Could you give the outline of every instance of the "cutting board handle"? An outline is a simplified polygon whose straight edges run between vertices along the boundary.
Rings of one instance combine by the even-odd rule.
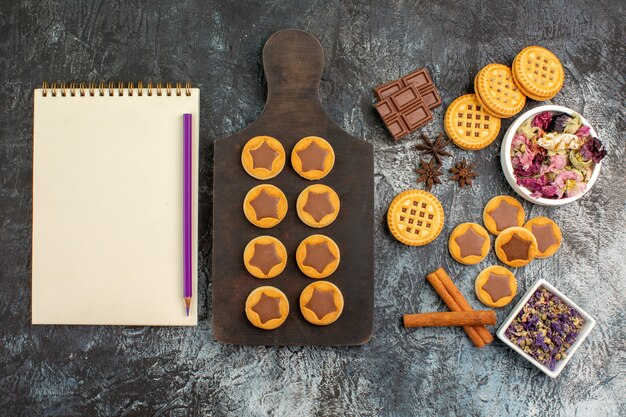
[[[263,50],[263,64],[268,87],[266,110],[275,106],[284,109],[285,103],[308,105],[314,105],[319,106],[319,87],[324,64],[324,56],[323,49],[319,41],[309,33],[295,29],[288,29],[274,33],[267,41]]]

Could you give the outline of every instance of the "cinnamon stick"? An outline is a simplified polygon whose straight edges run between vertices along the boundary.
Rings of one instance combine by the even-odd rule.
[[[425,277],[450,310],[459,312],[462,311],[474,311],[444,270],[440,268]],[[493,337],[484,326],[473,326],[467,325],[462,327],[474,345],[478,348],[480,348],[494,341]]]
[[[494,325],[496,322],[496,316],[494,310],[479,310],[477,311],[445,312],[434,312],[415,314],[404,314],[403,321],[405,327],[423,327],[446,326],[463,326],[486,325]]]
[[[427,275],[426,279],[433,287],[442,300],[448,307],[451,311],[462,311],[460,307],[448,292],[439,279],[437,275],[434,272]],[[473,326],[463,326],[463,329],[474,345],[478,348],[485,346],[485,341],[482,339]]]
[[[474,311],[470,305],[457,287],[443,268],[439,268],[435,273],[448,291],[463,311]],[[477,332],[481,337],[485,343],[485,344],[489,344],[493,342],[494,338],[486,327],[482,326],[473,326]]]

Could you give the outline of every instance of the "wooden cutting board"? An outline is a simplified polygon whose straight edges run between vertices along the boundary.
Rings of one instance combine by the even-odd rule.
[[[365,343],[371,338],[373,317],[374,268],[373,249],[374,240],[373,223],[374,188],[373,179],[373,148],[371,144],[351,136],[334,123],[321,106],[318,93],[324,62],[323,50],[318,40],[306,32],[290,29],[275,33],[266,43],[263,50],[263,63],[268,86],[266,106],[258,119],[239,133],[214,141],[214,157],[212,305],[214,335],[218,341],[237,344],[272,345],[356,345]],[[295,259],[296,248],[305,237],[317,233],[328,235],[339,245],[341,255],[339,268],[326,279],[338,286],[343,293],[345,304],[341,317],[330,326],[316,326],[307,322],[300,312],[299,297],[302,290],[314,280],[306,276],[298,269]],[[276,137],[286,149],[287,159],[284,169],[277,177],[264,181],[254,179],[245,172],[241,163],[242,148],[249,139],[261,135]],[[280,328],[269,331],[256,328],[249,323],[244,312],[245,299],[252,290],[263,285],[275,286],[287,295],[290,306],[289,316]],[[245,218],[242,207],[245,195],[252,187],[264,183],[273,184],[281,189],[287,197],[289,207],[286,217],[272,229],[262,229],[253,225]],[[311,135],[323,137],[333,146],[336,158],[333,170],[321,181],[309,181],[299,176],[290,165],[290,154],[298,139]],[[321,229],[308,228],[298,217],[295,209],[298,193],[313,183],[327,184],[339,194],[341,207],[338,218],[330,225]],[[275,278],[266,280],[254,278],[246,270],[243,261],[243,249],[252,238],[266,234],[276,237],[285,245],[289,257],[284,272]]]

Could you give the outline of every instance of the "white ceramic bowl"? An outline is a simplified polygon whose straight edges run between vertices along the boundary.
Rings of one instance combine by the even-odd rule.
[[[550,284],[546,280],[540,279],[529,289],[518,303],[497,332],[497,337],[510,347],[551,378],[556,378],[564,368],[578,348],[586,338],[596,323],[595,319],[588,314]],[[551,371],[548,367],[542,364],[523,351],[522,349],[508,339],[505,334],[506,330],[538,288],[544,288],[561,299],[565,303],[576,310],[585,320],[584,324],[574,343],[568,348],[566,358],[556,362],[555,370]]]
[[[582,115],[566,107],[554,105],[544,105],[532,109],[524,113],[515,120],[508,129],[505,134],[502,142],[501,153],[501,164],[504,175],[511,186],[521,197],[533,203],[546,206],[560,206],[574,201],[580,198],[592,188],[599,174],[601,163],[595,164],[591,177],[587,183],[585,191],[578,196],[558,199],[551,199],[531,196],[531,191],[524,187],[517,185],[513,170],[511,159],[511,144],[516,131],[523,122],[541,112],[549,111],[567,114],[571,116],[575,113],[579,114],[583,125],[589,126],[591,135],[597,137],[596,131]]]

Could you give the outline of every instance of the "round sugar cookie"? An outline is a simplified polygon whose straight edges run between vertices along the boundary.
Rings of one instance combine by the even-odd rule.
[[[509,227],[500,233],[495,240],[495,252],[497,257],[504,263],[513,267],[521,267],[531,262],[535,257],[537,253],[537,241],[533,234],[528,230],[522,227]]]
[[[463,149],[470,150],[476,150],[484,148],[493,142],[496,138],[500,130],[501,122],[500,118],[492,115],[485,110],[474,94],[468,94],[459,97],[450,104],[445,113],[444,122],[446,132],[450,139],[458,146]]]
[[[520,112],[523,108],[526,101],[526,97],[519,89],[513,80],[511,69],[507,66],[500,64],[489,64],[479,71],[474,80],[474,85],[477,98],[484,106],[487,111],[500,118],[509,118]]]
[[[287,317],[289,312],[289,303],[285,294],[277,288],[270,286],[264,286],[254,289],[248,296],[245,303],[245,312],[250,323],[256,327],[266,330],[271,330],[279,327],[283,324]]]
[[[298,266],[303,273],[311,278],[319,279],[328,277],[335,272],[339,265],[340,259],[340,251],[338,245],[330,237],[319,234],[315,234],[307,237],[300,243],[296,251],[296,261]]]
[[[271,236],[258,236],[250,241],[245,247],[243,257],[245,266],[249,273],[257,278],[264,279],[274,278],[284,271],[287,261],[287,252],[283,244],[277,239]]]
[[[314,184],[304,189],[299,195],[296,202],[296,208],[298,216],[306,225],[315,228],[322,228],[334,222],[338,215],[340,210],[340,201],[336,192],[331,188],[322,184]]]
[[[516,198],[504,195],[500,195],[492,198],[486,205],[483,211],[483,221],[487,230],[496,236],[506,228],[515,226],[519,227],[523,226],[525,218],[525,213],[521,204]]]
[[[508,305],[512,301],[516,294],[517,290],[517,282],[515,277],[511,271],[501,266],[494,265],[486,268],[480,272],[475,281],[475,293],[480,302],[489,307],[498,308]]]
[[[538,245],[537,258],[545,258],[553,255],[560,247],[562,240],[562,234],[558,225],[552,220],[546,217],[541,216],[535,217],[527,221],[524,227],[532,232],[536,239]]]
[[[491,242],[489,233],[480,225],[476,223],[463,223],[455,227],[450,236],[448,246],[451,256],[458,262],[467,265],[472,265],[481,262],[488,254]]]
[[[517,83],[520,89],[531,94],[531,98],[536,97],[546,100],[552,98],[559,92],[563,85],[564,81],[564,71],[561,62],[552,52],[545,48],[538,46],[530,46],[523,49],[515,58],[513,64],[513,69],[514,79]]]
[[[332,324],[341,316],[344,306],[344,299],[342,294],[337,286],[327,281],[317,281],[305,287],[300,296],[300,305],[301,311],[305,319],[309,322],[316,325],[321,326]]]
[[[268,184],[262,184],[251,189],[244,198],[243,207],[244,213],[247,219],[253,224],[261,228],[270,228],[280,223],[285,216],[288,208],[287,200],[283,192],[275,186]]]
[[[315,136],[308,136],[298,141],[294,147],[291,156],[291,162],[294,169],[300,176],[309,180],[318,180],[325,177],[332,170],[335,160],[335,155],[332,146],[323,138]]]
[[[442,206],[438,199],[433,195],[423,190],[414,190],[405,191],[397,195],[392,201],[389,206],[387,214],[387,220],[388,226],[393,236],[399,241],[407,245],[414,246],[421,246],[429,243],[435,239],[440,233],[443,227],[444,221],[444,211]]]
[[[270,136],[257,136],[252,138],[244,145],[241,156],[241,161],[245,171],[254,178],[264,180],[272,178],[279,174],[282,170],[284,166],[286,157],[284,148],[278,140]]]

